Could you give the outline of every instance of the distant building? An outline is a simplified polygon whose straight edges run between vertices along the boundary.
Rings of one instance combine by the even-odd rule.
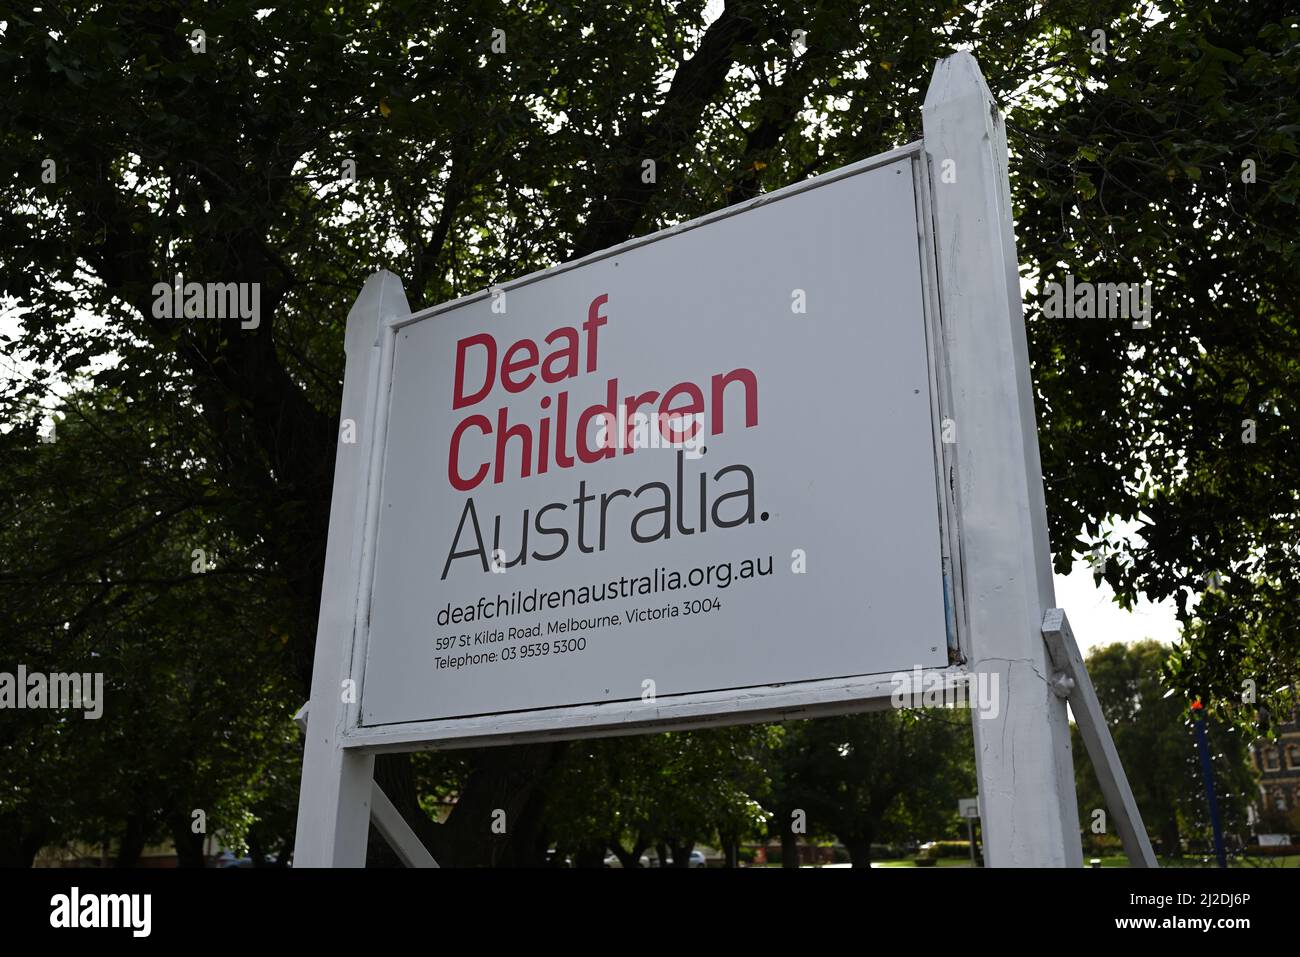
[[[36,868],[112,868],[116,859],[117,849],[114,844],[92,845],[80,842],[71,842],[64,845],[52,845],[42,848],[35,858],[32,866]],[[177,868],[178,860],[174,846],[170,844],[157,844],[144,847],[135,866],[139,868]],[[235,860],[234,855],[225,849],[218,836],[208,835],[204,842],[204,858],[208,867],[228,866],[226,859]]]
[[[1277,740],[1260,740],[1251,747],[1252,758],[1260,778],[1260,797],[1257,830],[1261,833],[1290,833],[1294,841],[1300,834],[1300,721],[1294,720],[1282,725]]]

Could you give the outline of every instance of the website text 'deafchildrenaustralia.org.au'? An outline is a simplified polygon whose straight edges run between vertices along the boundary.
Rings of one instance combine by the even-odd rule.
[[[435,667],[450,670],[586,651],[588,632],[635,623],[669,621],[685,616],[722,612],[723,594],[731,587],[773,574],[775,556],[769,555],[715,563],[680,570],[658,567],[641,576],[621,576],[555,590],[528,589],[494,593],[462,605],[445,604],[437,616],[438,633],[434,640]],[[669,597],[671,593],[700,589],[704,594],[684,599]],[[546,618],[543,613],[570,610],[574,612]],[[802,558],[796,554],[792,559],[792,569],[797,570]],[[448,630],[458,626],[471,626],[459,631]],[[514,624],[497,623],[509,617]]]

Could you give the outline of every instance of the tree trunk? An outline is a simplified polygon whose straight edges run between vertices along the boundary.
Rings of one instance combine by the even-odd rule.
[[[574,853],[574,866],[578,868],[600,868],[604,867],[605,847],[603,843],[598,844],[592,843],[581,847]]]
[[[783,829],[780,836],[782,852],[782,868],[798,868],[800,864],[799,856],[800,852],[798,837],[791,831]]]
[[[1168,857],[1175,858],[1182,858],[1180,834],[1176,817],[1171,816],[1165,823],[1161,830],[1161,841],[1163,853]]]
[[[672,843],[671,847],[673,855],[673,866],[676,868],[689,868],[690,864],[690,856],[694,846],[694,841],[683,843]]]
[[[45,842],[43,833],[48,829],[45,825],[33,830],[25,830],[16,815],[11,816],[0,817],[0,868],[31,868],[36,855]]]
[[[248,844],[249,854],[253,867],[259,869],[269,866],[268,860],[261,843],[256,833],[256,827],[250,829],[247,840]]]
[[[143,823],[137,815],[129,815],[126,820],[120,840],[117,857],[114,864],[115,868],[130,868],[138,865],[146,842]]]
[[[625,850],[617,838],[610,838],[607,843],[610,848],[625,869],[641,867],[640,858],[650,843],[642,834],[638,836],[630,852]]]
[[[843,837],[843,842],[849,853],[852,868],[869,868],[871,863],[871,837],[869,836]]]
[[[544,780],[544,772],[540,771],[526,783],[526,795],[523,800],[522,809],[518,812],[512,833],[508,832],[510,840],[495,862],[498,867],[542,867],[546,865],[549,841],[545,821],[546,794],[538,785]],[[598,848],[599,866],[603,864],[605,849],[603,843]]]
[[[181,816],[173,819],[171,829],[173,843],[177,854],[178,866],[184,868],[203,868],[206,864],[203,851],[204,835],[193,833],[190,817]]]

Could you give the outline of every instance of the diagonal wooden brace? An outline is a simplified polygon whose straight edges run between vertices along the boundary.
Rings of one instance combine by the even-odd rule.
[[[1053,607],[1044,613],[1042,633],[1052,663],[1057,672],[1053,679],[1054,690],[1067,699],[1096,772],[1102,792],[1130,862],[1135,867],[1158,867],[1157,861],[1111,735],[1070,625],[1063,609]]]
[[[417,868],[438,868],[439,866],[418,836],[383,792],[379,785],[372,778],[369,811],[370,822],[395,852],[406,867]],[[307,731],[310,701],[301,707],[293,719],[303,733]]]

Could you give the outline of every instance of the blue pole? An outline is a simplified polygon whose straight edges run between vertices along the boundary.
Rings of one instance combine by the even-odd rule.
[[[1219,868],[1226,868],[1227,864],[1222,832],[1222,827],[1217,804],[1214,781],[1204,717],[1198,710],[1194,719],[1199,754],[1208,800],[1216,855]]]

